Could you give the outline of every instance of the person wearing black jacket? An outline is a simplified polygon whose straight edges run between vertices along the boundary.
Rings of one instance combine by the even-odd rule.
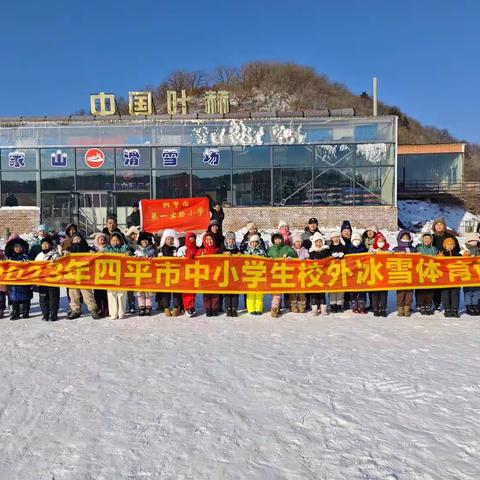
[[[331,243],[330,244],[330,248],[331,256],[339,259],[343,258],[347,250],[342,235],[341,237],[341,232],[333,232],[330,236]],[[344,292],[333,292],[329,294],[330,304],[330,308],[332,313],[342,313],[344,310]]]
[[[316,232],[321,233],[319,229],[318,228],[318,220],[313,217],[308,220],[308,223],[304,230],[304,232],[302,235],[302,246],[308,250],[309,250],[312,245],[311,238]]]
[[[216,220],[211,220],[209,225],[207,229],[207,233],[211,233],[214,237],[215,245],[217,248],[221,248],[224,243],[224,236],[223,236],[221,227],[218,221]]]
[[[234,232],[227,232],[225,235],[225,239],[223,245],[220,247],[219,254],[230,255],[237,255],[241,253],[239,249],[236,244],[236,236]],[[239,294],[223,294],[226,313],[227,317],[238,317]]]
[[[240,245],[240,249],[241,253],[245,253],[249,245],[250,238],[254,235],[258,235],[260,239],[259,241],[260,245],[259,245],[261,249],[263,249],[266,253],[267,249],[265,243],[258,232],[258,228],[256,224],[252,222],[248,222],[246,226],[247,230],[242,240]]]
[[[136,226],[140,226],[140,214],[139,205],[138,203],[134,203],[132,207],[132,211],[126,220],[127,227]]]
[[[459,318],[459,312],[460,294],[461,288],[455,287],[453,288],[445,288],[441,289],[441,296],[444,309],[444,316],[447,317]],[[454,257],[461,256],[460,249],[454,239],[446,237],[443,242],[441,254],[446,257]]]
[[[326,245],[324,237],[318,232],[316,232],[311,239],[312,244],[309,251],[309,260],[321,260],[330,256],[331,254],[329,247]],[[311,306],[313,315],[317,316],[320,314],[327,315],[327,311],[326,294],[323,292],[314,292],[310,294]]]
[[[217,221],[220,228],[220,233],[222,230],[223,222],[225,215],[222,207],[219,202],[214,202],[210,200],[210,203],[211,221],[215,220]]]
[[[366,292],[349,292],[350,300],[351,305],[353,313],[366,314]],[[353,234],[351,238],[351,242],[347,249],[346,254],[356,254],[367,253],[368,251],[363,242],[362,236],[359,234]]]

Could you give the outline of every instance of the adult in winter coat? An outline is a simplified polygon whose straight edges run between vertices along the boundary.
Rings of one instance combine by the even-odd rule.
[[[101,318],[98,312],[97,306],[93,292],[91,289],[77,288],[70,287],[68,291],[70,304],[70,311],[66,317],[71,320],[81,317],[81,305],[82,297],[93,319],[99,319]],[[72,243],[69,250],[71,254],[78,253],[91,253],[92,251],[86,241],[79,233],[72,235]]]
[[[368,227],[363,233],[362,236],[363,242],[368,251],[372,248],[374,242],[375,236],[376,235],[378,231],[378,227],[374,226],[370,226],[372,227]]]
[[[480,287],[463,287],[466,314],[476,316],[480,315]],[[480,237],[478,233],[474,232],[465,234],[465,244],[461,252],[462,256],[475,257],[480,256]]]
[[[11,320],[18,320],[21,316],[24,318],[29,318],[30,307],[32,296],[32,290],[31,286],[25,285],[12,285],[8,287],[8,296],[12,309],[10,317]],[[10,236],[5,248],[5,259],[20,262],[25,262],[29,260],[29,247],[28,243],[17,235],[15,234]]]
[[[330,238],[330,252],[331,256],[335,258],[340,259],[346,254],[347,248],[344,240],[341,234],[342,233],[338,231],[331,233]],[[329,294],[330,308],[332,313],[342,313],[344,310],[344,292],[333,292]]]
[[[311,238],[316,232],[321,233],[319,229],[318,228],[318,220],[313,217],[308,220],[308,223],[304,230],[302,234],[302,246],[308,250],[309,250],[312,244],[311,239]]]
[[[397,290],[396,295],[397,308],[398,316],[403,316],[410,317],[414,291],[412,290]],[[413,245],[414,236],[408,230],[400,230],[397,236],[397,246],[393,248],[393,252],[398,253],[417,253],[417,249]]]
[[[132,211],[126,220],[127,227],[135,226],[140,227],[141,224],[140,219],[140,214],[139,205],[138,203],[134,203],[132,207]]]
[[[249,242],[252,235],[257,235],[259,238],[260,247],[266,252],[267,249],[265,243],[261,237],[258,230],[258,226],[253,222],[249,222],[246,226],[247,230],[242,240],[240,245],[240,249],[241,253],[245,253],[249,245]]]
[[[28,252],[29,260],[34,260],[38,254],[41,250],[41,244],[44,237],[50,236],[50,231],[49,227],[45,224],[41,224],[37,226],[35,234],[36,238],[31,247],[30,247]]]
[[[220,231],[222,231],[222,227],[225,215],[222,207],[220,203],[211,201],[210,203],[211,221],[213,220],[217,221],[218,224],[220,228]]]
[[[297,254],[295,250],[290,246],[285,244],[284,240],[284,236],[280,233],[274,233],[271,238],[272,244],[267,251],[267,257],[272,258],[297,258]],[[272,295],[271,312],[271,317],[277,318],[280,314],[280,305],[282,296],[277,294],[278,295]]]
[[[350,298],[351,306],[353,313],[366,314],[366,302],[367,292],[350,292]],[[363,239],[361,235],[357,233],[353,233],[351,239],[351,243],[347,247],[346,255],[356,254],[367,253],[368,251],[363,242]]]
[[[446,222],[443,218],[439,218],[434,221],[432,225],[433,235],[433,245],[442,253],[444,240],[448,238],[453,239],[457,248],[460,249],[458,241],[456,237],[452,232],[448,231]],[[442,300],[442,289],[434,289],[434,295],[433,300],[435,309],[439,311]]]
[[[306,309],[306,293],[294,293],[289,295],[290,301],[290,308],[292,313],[304,313]],[[303,245],[302,239],[302,235],[298,234],[294,234],[292,238],[292,246],[296,253],[299,260],[305,260],[309,258],[309,252]]]
[[[459,310],[460,294],[461,288],[457,287],[445,288],[441,289],[441,296],[444,309],[444,316],[458,318],[459,316]],[[457,242],[452,238],[448,237],[444,239],[440,255],[451,258],[461,256],[460,249]]]
[[[220,308],[220,298],[221,298],[219,294],[203,294],[203,302],[207,317],[217,316],[219,312]],[[213,233],[207,232],[203,238],[203,243],[202,247],[199,251],[199,256],[208,255],[213,255],[219,253],[219,249],[215,243],[215,238]]]
[[[224,243],[221,247],[219,251],[220,254],[229,255],[237,255],[241,253],[236,243],[236,236],[234,232],[226,232]],[[239,294],[223,294],[226,313],[227,317],[238,317]]]
[[[197,245],[196,233],[192,232],[187,232],[185,240],[185,245],[177,250],[177,256],[186,258],[191,259],[195,258],[199,252],[199,248]],[[195,305],[196,293],[182,293],[182,299],[184,308],[187,315],[191,317],[195,316]]]
[[[387,317],[387,311],[388,291],[375,291],[371,293],[372,299],[372,305],[374,316],[379,317]],[[384,235],[379,231],[375,236],[373,244],[370,250],[371,253],[378,254],[388,252],[390,247]]]
[[[97,305],[97,311],[100,317],[104,318],[109,316],[108,305],[108,299],[107,290],[96,289],[93,291],[94,295],[95,301]],[[98,253],[103,253],[105,249],[109,244],[109,238],[105,233],[100,232],[95,235],[93,244],[94,250]]]
[[[70,247],[72,242],[72,236],[78,233],[79,233],[77,225],[73,223],[69,223],[65,229],[65,235],[64,239],[62,243],[62,249],[65,251],[70,251]]]
[[[324,237],[320,232],[316,232],[311,239],[312,244],[309,250],[309,258],[312,260],[321,260],[330,256],[331,252],[329,246],[327,246]],[[320,314],[323,315],[328,315],[327,307],[326,294],[323,292],[312,292],[310,297],[311,301],[312,313],[316,316]]]
[[[53,322],[58,320],[58,315],[60,295],[60,288],[52,286],[38,286],[40,308],[43,316],[42,321],[49,321]],[[36,261],[56,261],[61,255],[55,247],[53,240],[49,237],[45,237],[42,241],[41,246],[41,251],[35,258]]]
[[[434,289],[418,289],[415,291],[417,308],[420,310],[421,315],[433,315],[434,313],[432,304],[434,295]],[[433,240],[433,235],[429,232],[425,232],[420,235],[421,244],[417,245],[417,249],[418,253],[425,255],[433,256],[438,255],[439,252],[437,248],[432,244]]]
[[[177,233],[174,229],[166,229],[163,233],[160,244],[159,252],[159,256],[164,257],[177,257],[177,251],[180,245]],[[161,292],[160,295],[160,300],[166,316],[170,317],[171,316],[176,317],[180,315],[181,293]]]

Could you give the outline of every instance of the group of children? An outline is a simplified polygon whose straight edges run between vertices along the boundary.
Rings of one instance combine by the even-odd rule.
[[[204,255],[239,255],[244,254],[262,257],[322,260],[329,257],[338,258],[353,254],[387,252],[419,253],[430,256],[441,255],[447,256],[480,255],[480,239],[477,233],[467,234],[462,251],[455,235],[448,231],[445,222],[440,219],[433,223],[431,232],[422,232],[419,245],[414,246],[414,234],[405,230],[398,232],[397,245],[392,250],[386,238],[376,227],[370,227],[361,234],[353,232],[350,222],[344,221],[340,229],[329,234],[327,238],[319,231],[317,219],[311,218],[302,234],[292,234],[287,223],[281,221],[267,246],[254,223],[247,224],[247,231],[238,246],[234,232],[222,233],[222,219],[213,218],[206,232],[198,235],[190,231],[184,236],[171,229],[164,230],[160,237],[131,226],[124,234],[117,228],[116,221],[112,216],[103,232],[96,234],[92,246],[88,243],[75,224],[68,225],[63,239],[51,237],[46,225],[40,225],[37,230],[37,239],[32,246],[17,235],[12,235],[8,240],[1,258],[21,262],[34,260],[53,261],[68,253],[85,253],[92,252],[133,255],[140,258],[169,257],[184,257],[192,259]],[[94,320],[109,316],[111,319],[124,318],[127,313],[137,313],[141,316],[151,315],[156,299],[158,310],[163,310],[166,316],[195,315],[196,294],[113,291],[69,288],[67,292],[70,308],[66,318],[73,319],[81,317],[81,306],[84,302]],[[371,292],[312,292],[308,294],[272,295],[270,312],[272,317],[278,317],[283,307],[294,313],[305,313],[310,308],[314,316],[340,313],[349,308],[356,314],[365,314],[371,310],[376,317],[386,317],[388,292],[375,290]],[[12,285],[7,287],[0,285],[0,319],[5,315],[7,293],[11,310],[10,319],[29,318],[33,291],[38,290],[40,307],[44,321],[58,321],[60,287]],[[410,316],[415,292],[417,310],[423,315],[431,315],[443,304],[445,317],[459,317],[460,288],[401,290],[396,292],[398,316]],[[229,317],[238,317],[240,294],[203,294],[203,307],[208,317],[215,316],[224,310]],[[464,287],[466,314],[480,316],[480,287]],[[264,308],[264,294],[248,292],[245,296],[246,311],[252,315],[262,315]]]

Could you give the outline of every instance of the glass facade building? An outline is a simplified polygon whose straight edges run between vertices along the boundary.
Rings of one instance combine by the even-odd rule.
[[[133,203],[143,198],[163,198],[205,196],[234,207],[265,206],[325,206],[396,205],[396,117],[307,118],[191,119],[149,117],[142,119],[128,117],[95,119],[77,117],[68,121],[27,121],[10,123],[0,120],[0,153],[1,157],[0,190],[3,205],[7,194],[16,196],[20,205],[40,205],[43,221],[60,224],[67,223],[76,209],[87,208],[97,213],[99,222],[103,221],[109,210],[128,211]]]

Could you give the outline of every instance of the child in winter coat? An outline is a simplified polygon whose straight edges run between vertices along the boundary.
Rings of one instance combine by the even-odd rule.
[[[441,297],[444,310],[444,316],[447,317],[459,318],[459,304],[461,288],[455,287],[451,288],[445,288],[441,289]],[[447,237],[443,241],[443,247],[440,255],[447,257],[452,257],[461,256],[460,250],[457,239]]]
[[[306,293],[294,293],[290,295],[290,308],[292,313],[305,313],[306,307]],[[301,260],[305,260],[309,258],[309,253],[307,249],[303,246],[302,235],[297,234],[292,237],[293,248],[297,254],[297,257]]]
[[[19,285],[13,285],[8,287],[8,296],[12,309],[10,317],[10,320],[18,320],[21,316],[24,318],[29,318],[30,307],[32,296],[32,290],[31,286]],[[19,237],[19,236],[15,234],[10,236],[5,248],[5,256],[7,260],[22,262],[28,261],[29,246],[27,242]]]
[[[203,294],[203,302],[207,317],[217,316],[219,312],[220,308],[220,298],[221,298],[219,294]],[[215,238],[213,234],[207,231],[203,238],[203,245],[199,252],[199,256],[208,255],[213,255],[219,253],[219,248],[215,244]]]
[[[127,292],[121,291],[113,291],[109,290],[107,293],[109,314],[112,320],[125,318],[125,307],[127,296]],[[131,248],[127,245],[121,232],[113,232],[110,237],[110,245],[104,248],[104,252],[109,254],[130,255],[131,253]]]
[[[284,242],[284,236],[280,233],[276,233],[271,236],[272,244],[267,251],[267,257],[274,258],[297,258],[297,254],[295,250]],[[271,312],[271,317],[278,318],[280,314],[280,305],[282,296],[277,294],[278,295],[272,295]]]
[[[324,238],[320,232],[316,232],[311,238],[312,244],[309,251],[309,258],[312,260],[321,260],[330,256],[330,248],[326,244]],[[311,295],[311,302],[312,312],[314,316],[323,315],[327,315],[328,313],[327,309],[326,294],[323,292],[313,292]]]
[[[291,246],[292,244],[292,237],[289,226],[285,221],[280,221],[278,227],[278,231],[279,233],[283,238],[284,245]]]
[[[247,231],[244,236],[240,245],[240,249],[241,253],[245,253],[249,245],[249,241],[252,235],[256,235],[259,236],[260,242],[260,247],[266,252],[267,249],[265,243],[261,237],[258,231],[258,227],[254,222],[250,222],[246,224]]]
[[[60,295],[60,288],[52,286],[38,286],[39,296],[39,302],[43,317],[42,318],[43,321],[49,321],[53,322],[58,320],[58,315]],[[55,261],[61,256],[57,248],[55,248],[53,240],[49,237],[43,237],[41,244],[41,252],[37,254],[35,261]]]
[[[263,311],[263,294],[255,293],[248,293],[246,296],[246,304],[248,313],[254,315],[261,315]],[[249,255],[253,255],[262,257],[266,257],[266,252],[261,243],[261,239],[259,235],[255,234],[250,236],[246,249],[244,253]]]
[[[341,232],[333,232],[330,236],[330,255],[335,258],[339,259],[343,258],[347,250],[344,241],[342,237]],[[331,313],[342,313],[344,310],[343,303],[344,305],[344,292],[333,292],[329,294],[330,305]]]
[[[363,242],[369,252],[372,247],[375,239],[375,235],[376,235],[378,231],[378,227],[374,226],[368,228],[363,232],[362,236]]]
[[[166,257],[173,257],[177,256],[177,250],[179,247],[179,242],[177,232],[172,229],[166,229],[163,233],[160,245],[159,256]],[[161,292],[160,297],[162,306],[167,317],[177,317],[181,314],[180,309],[181,293]],[[173,304],[173,310],[171,307]]]
[[[192,259],[199,253],[199,249],[197,246],[196,234],[193,232],[188,232],[185,239],[185,245],[177,250],[177,256]],[[195,304],[196,294],[192,293],[183,293],[182,296],[183,304],[185,311],[186,315],[191,317],[195,316]]]
[[[236,236],[234,232],[226,232],[224,243],[220,249],[219,253],[226,255],[236,255],[240,254],[240,251],[236,244]],[[226,314],[229,317],[238,317],[239,294],[225,294],[224,299]]]
[[[414,291],[412,290],[397,290],[396,296],[397,308],[397,315],[400,316],[410,317]],[[406,230],[400,230],[397,236],[397,246],[393,248],[393,252],[400,253],[417,253],[417,249],[413,245],[413,235]]]
[[[463,287],[464,296],[466,311],[467,315],[478,316],[480,315],[480,287]],[[465,244],[461,253],[464,256],[480,256],[480,238],[478,233],[465,233]]]
[[[387,317],[387,311],[388,291],[375,291],[371,293],[372,297],[372,305],[374,316],[379,317]],[[381,232],[377,232],[375,236],[373,244],[369,252],[376,254],[384,252],[388,252],[390,246],[387,241],[385,237]]]
[[[417,289],[415,292],[417,308],[419,308],[421,315],[434,315],[433,305],[434,289]],[[437,248],[433,244],[433,238],[432,234],[428,232],[424,232],[420,237],[422,243],[416,247],[418,253],[425,255],[434,256],[439,253]]]
[[[350,292],[350,297],[351,305],[353,313],[366,314],[366,292]],[[351,237],[351,242],[347,249],[347,255],[356,254],[367,253],[367,249],[363,243],[361,234],[355,233]]]
[[[341,228],[341,237],[343,241],[345,246],[348,248],[350,245],[353,232],[351,225],[351,224],[348,220],[344,220],[342,223]]]
[[[6,301],[7,293],[7,286],[5,285],[0,285],[0,319],[4,319],[5,311],[7,307]],[[0,261],[5,260],[5,255],[4,250],[0,250]]]
[[[108,305],[108,301],[107,290],[95,289],[93,292],[95,301],[97,305],[97,311],[100,317],[104,318],[109,316]],[[101,232],[100,232],[95,235],[93,244],[94,248],[97,253],[103,253],[105,249],[109,244],[109,236]]]
[[[139,235],[137,241],[137,246],[134,253],[135,257],[146,258],[154,258],[157,253],[153,245],[153,234],[142,231]],[[152,315],[152,305],[154,294],[153,292],[134,292],[139,306],[139,315],[142,316],[148,315],[148,316]]]

